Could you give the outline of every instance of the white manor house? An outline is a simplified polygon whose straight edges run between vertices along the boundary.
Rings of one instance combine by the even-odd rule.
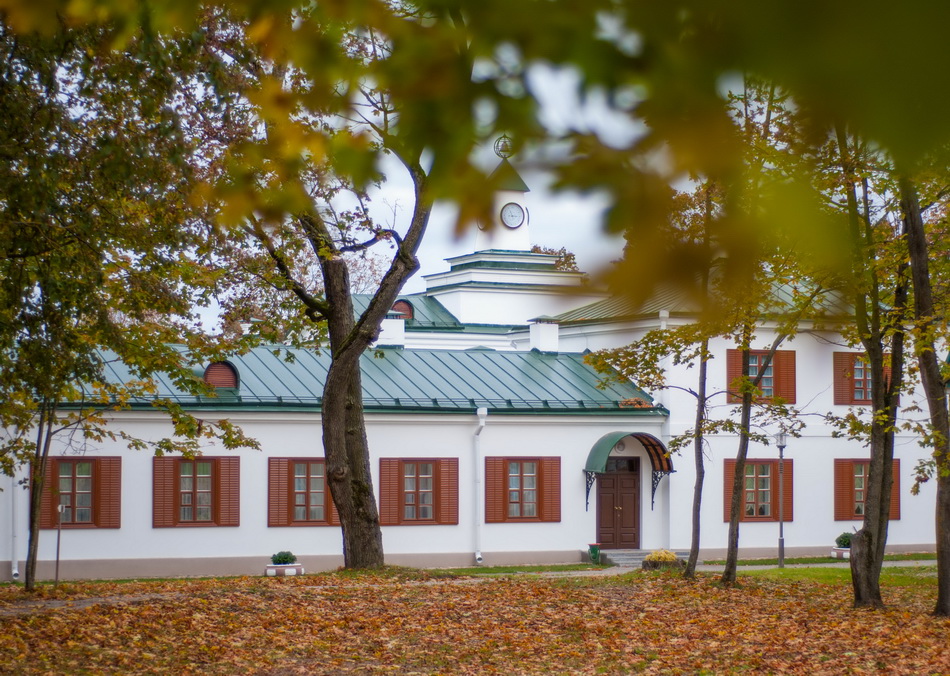
[[[592,542],[609,549],[689,549],[694,471],[692,448],[683,455],[667,453],[668,440],[693,426],[696,400],[675,388],[647,394],[630,382],[601,387],[601,376],[583,361],[586,352],[628,344],[649,330],[694,320],[674,294],[635,308],[586,284],[584,274],[556,268],[557,256],[531,252],[528,188],[504,158],[506,181],[496,197],[497,224],[478,233],[474,250],[448,259],[449,271],[425,277],[426,292],[402,296],[385,322],[377,345],[363,359],[364,402],[387,563],[425,567],[582,561]],[[185,398],[165,382],[159,395],[174,397],[204,418],[229,418],[261,442],[261,450],[228,451],[210,444],[195,461],[131,451],[120,441],[88,442],[85,447],[54,450],[44,494],[38,577],[52,577],[57,544],[57,504],[65,504],[60,536],[60,575],[65,578],[260,574],[274,552],[291,549],[310,572],[342,566],[342,538],[324,477],[320,403],[327,356],[299,350],[291,363],[264,347],[222,362],[197,366],[219,390],[216,399]],[[739,554],[744,557],[775,555],[781,511],[787,555],[827,553],[840,533],[861,527],[868,448],[833,436],[821,414],[863,405],[866,395],[859,353],[841,348],[841,337],[805,325],[794,340],[783,344],[763,382],[764,390],[812,413],[801,437],[788,439],[779,491],[779,452],[775,444],[751,446]],[[913,435],[897,435],[889,546],[892,551],[934,550],[934,483],[924,484],[919,495],[910,495],[916,462],[929,454]],[[728,507],[738,438],[721,433],[708,438],[702,517],[702,556],[721,556],[726,548]],[[28,502],[23,470],[14,478],[0,478],[0,579],[12,579],[26,559]],[[707,379],[719,416],[732,409],[725,392],[736,371],[735,345],[716,339]],[[137,437],[156,440],[171,434],[167,416],[145,405],[114,414],[113,424]],[[697,370],[669,364],[669,381],[694,388]],[[775,335],[765,324],[756,333],[764,351]]]

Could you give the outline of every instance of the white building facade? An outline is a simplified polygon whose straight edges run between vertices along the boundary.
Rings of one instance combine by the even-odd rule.
[[[516,173],[500,186],[497,222],[481,231],[476,251],[450,258],[448,272],[427,276],[427,292],[401,297],[384,325],[376,348],[364,358],[364,395],[369,445],[387,562],[400,565],[443,566],[581,561],[593,542],[605,549],[689,549],[695,472],[693,454],[669,455],[669,440],[693,427],[696,402],[681,388],[646,394],[630,383],[598,387],[600,376],[584,363],[584,352],[628,344],[649,330],[692,320],[674,294],[632,309],[587,284],[584,274],[558,269],[556,256],[530,252],[528,190]],[[261,443],[261,450],[227,451],[209,444],[195,461],[155,457],[112,440],[58,448],[50,468],[39,554],[39,577],[51,577],[58,546],[63,578],[259,574],[273,552],[291,549],[308,570],[331,569],[343,564],[341,536],[324,477],[320,401],[326,364],[319,355],[300,353],[292,364],[263,349],[207,367],[222,379],[219,400],[182,402],[207,419],[228,418]],[[789,439],[781,469],[776,445],[752,444],[739,549],[747,557],[774,555],[781,516],[788,555],[826,553],[840,533],[860,528],[867,449],[858,442],[835,438],[823,415],[861,407],[860,355],[843,347],[837,334],[805,328],[781,347],[769,377],[772,390],[800,410],[806,425],[799,437]],[[897,551],[933,551],[935,487],[925,483],[917,497],[910,494],[916,463],[929,454],[912,434],[897,434],[889,549]],[[701,542],[704,557],[725,553],[732,466],[739,438],[721,434],[707,437]],[[18,576],[26,555],[28,501],[23,471],[3,485],[0,531],[0,580]],[[734,345],[717,338],[707,378],[715,416],[731,415],[728,387],[734,376]],[[144,405],[115,415],[112,424],[134,437],[155,441],[172,433],[168,418]],[[695,389],[696,369],[668,364],[670,383]],[[770,346],[774,334],[768,325],[759,327],[755,348]],[[60,529],[55,505],[67,504],[65,523]],[[177,396],[166,383],[162,395]]]

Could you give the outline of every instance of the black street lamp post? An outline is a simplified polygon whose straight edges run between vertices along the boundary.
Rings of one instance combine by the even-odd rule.
[[[783,430],[775,435],[775,441],[779,451],[779,528],[778,551],[778,568],[784,568],[784,466],[784,450],[787,444],[787,435]]]

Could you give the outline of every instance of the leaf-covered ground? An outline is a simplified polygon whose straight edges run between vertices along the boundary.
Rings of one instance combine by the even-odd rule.
[[[69,584],[31,596],[10,585],[0,587],[0,673],[45,674],[149,673],[204,674],[388,674],[800,673],[805,674],[877,673],[950,674],[950,621],[930,616],[934,600],[931,586],[889,587],[887,611],[852,611],[848,586],[744,577],[741,589],[721,589],[712,575],[690,583],[670,574],[636,573],[624,576],[555,578],[524,576],[501,579],[444,579],[410,575],[316,575],[297,578],[251,578],[123,583]]]

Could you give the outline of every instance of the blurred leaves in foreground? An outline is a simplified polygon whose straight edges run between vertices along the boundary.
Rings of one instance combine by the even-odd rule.
[[[910,174],[924,161],[946,174],[945,149],[950,135],[950,50],[946,50],[945,27],[950,24],[950,4],[937,1],[907,3],[873,0],[859,5],[810,1],[763,4],[752,0],[588,1],[434,0],[300,3],[227,2],[228,12],[244,25],[255,50],[277,66],[292,66],[305,74],[309,87],[275,97],[263,85],[258,95],[247,94],[282,144],[245,157],[246,162],[282,160],[281,195],[303,194],[287,186],[298,181],[295,165],[301,153],[320,152],[321,143],[299,129],[298,110],[324,107],[353,120],[382,113],[348,108],[345,93],[369,84],[390,92],[401,136],[409,146],[424,146],[432,165],[432,195],[458,202],[465,222],[487,209],[484,174],[472,164],[473,149],[504,130],[530,149],[555,139],[570,150],[552,165],[562,187],[609,192],[613,205],[604,227],[625,232],[658,250],[624,272],[629,287],[646,289],[680,263],[677,246],[663,246],[663,225],[674,207],[669,187],[690,180],[712,180],[735,192],[762,185],[758,175],[775,167],[751,162],[729,98],[750,77],[775,84],[819,141],[838,123],[880,150]],[[58,31],[60,16],[69,24],[101,22],[110,28],[103,48],[125,45],[139,29],[152,36],[199,31],[202,6],[182,2],[46,1],[0,0],[5,22],[18,31]],[[771,182],[754,208],[734,212],[718,246],[738,264],[752,257],[766,233],[799,229],[802,255],[826,254],[829,216],[800,166],[781,183]],[[571,119],[554,134],[543,125],[531,75],[541,65],[578,73],[577,89],[563,92],[565,101],[604,100],[611,114],[628,118],[640,131],[629,140],[594,133]],[[379,146],[352,142],[336,156],[360,173],[379,161]],[[373,35],[386,54],[361,59],[346,34]],[[244,200],[248,208],[261,208],[258,200]],[[294,199],[277,203],[291,209]],[[244,207],[227,210],[231,218]]]

